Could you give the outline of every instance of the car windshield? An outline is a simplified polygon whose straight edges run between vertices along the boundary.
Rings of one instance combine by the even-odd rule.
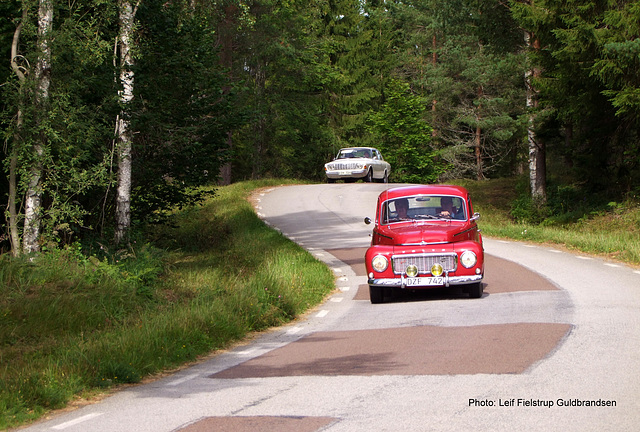
[[[386,224],[411,220],[466,220],[466,208],[464,199],[458,196],[438,195],[421,195],[417,196],[408,196],[386,201],[383,205],[381,221]]]
[[[371,149],[356,149],[350,148],[348,149],[341,149],[336,159],[359,158],[372,158]]]

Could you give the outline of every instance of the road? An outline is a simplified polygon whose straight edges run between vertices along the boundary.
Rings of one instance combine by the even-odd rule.
[[[176,431],[185,432],[208,431],[465,431],[637,431],[640,420],[640,271],[624,265],[551,247],[485,238],[486,264],[485,295],[480,299],[469,299],[457,292],[435,292],[378,305],[369,304],[362,259],[371,228],[362,222],[365,216],[373,216],[377,194],[390,184],[345,184],[290,186],[264,190],[253,199],[258,215],[328,265],[336,275],[336,291],[323,304],[292,324],[266,332],[253,340],[165,378],[120,391],[102,401],[57,415],[30,427],[27,431]]]

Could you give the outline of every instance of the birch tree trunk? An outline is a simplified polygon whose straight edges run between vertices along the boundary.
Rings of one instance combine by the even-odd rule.
[[[46,142],[46,136],[41,132],[40,138],[34,142],[33,149],[34,162],[31,168],[25,200],[25,215],[23,239],[23,249],[25,253],[39,252],[40,248],[39,242],[40,238],[42,179],[43,170],[42,159]],[[51,73],[51,59],[50,40],[53,21],[53,0],[40,0],[38,15],[38,60],[35,71],[36,86],[35,101],[37,115],[41,117],[46,115],[46,107],[48,102]]]
[[[22,18],[14,33],[11,49],[11,66],[19,81],[20,85],[18,93],[18,107],[16,117],[16,127],[14,135],[12,147],[10,151],[9,176],[8,222],[11,247],[13,256],[19,256],[21,252],[21,240],[18,231],[18,215],[16,207],[17,189],[17,151],[22,141],[21,136],[23,121],[24,95],[24,89],[28,67],[24,67],[19,64],[19,58],[18,49],[21,32],[24,24],[28,17],[27,8],[23,6]]]
[[[534,79],[539,77],[541,73],[540,69],[532,66],[525,74],[526,94],[526,104],[527,108],[530,112],[527,133],[529,156],[530,186],[531,194],[534,201],[538,203],[546,203],[546,151],[544,142],[537,137],[535,131],[536,115],[535,110],[538,106],[538,95],[533,83]],[[532,33],[525,31],[525,41],[528,48],[537,51],[541,48],[539,41]]]
[[[116,132],[118,164],[118,175],[117,182],[115,243],[119,244],[125,239],[129,231],[131,223],[130,203],[131,199],[132,173],[131,151],[132,147],[132,132],[130,126],[130,104],[133,99],[134,83],[133,58],[131,53],[135,14],[139,3],[134,7],[129,0],[119,0],[119,80],[122,87],[119,93],[119,99],[121,107],[121,111],[116,121]]]

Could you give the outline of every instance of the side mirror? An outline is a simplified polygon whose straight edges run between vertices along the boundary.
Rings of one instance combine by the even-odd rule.
[[[365,217],[364,219],[364,223],[368,225],[372,223],[371,219],[369,217]]]
[[[480,219],[480,214],[476,212],[476,214],[475,212],[470,220],[471,221],[475,221],[479,219]]]

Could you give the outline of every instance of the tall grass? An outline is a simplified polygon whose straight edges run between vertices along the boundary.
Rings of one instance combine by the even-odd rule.
[[[215,197],[202,206],[177,212],[171,226],[156,227],[148,233],[149,242],[100,258],[83,256],[78,246],[43,254],[34,262],[0,256],[0,429],[20,425],[42,416],[48,410],[63,407],[76,395],[87,396],[113,385],[138,382],[146,376],[175,367],[240,339],[249,333],[287,322],[322,300],[334,287],[334,277],[326,267],[298,246],[260,222],[246,198],[252,189],[273,184],[248,182],[218,189]]]

